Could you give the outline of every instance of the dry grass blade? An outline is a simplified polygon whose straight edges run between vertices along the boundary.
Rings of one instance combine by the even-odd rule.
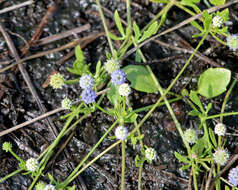
[[[5,8],[1,10],[0,9],[0,14],[1,14],[11,11],[18,9],[25,6],[30,5],[33,3],[33,0],[28,0],[30,1],[27,1],[23,3],[16,5],[14,5],[10,7]]]

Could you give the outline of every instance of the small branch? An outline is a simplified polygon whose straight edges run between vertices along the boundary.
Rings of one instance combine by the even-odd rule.
[[[33,123],[37,121],[47,117],[63,110],[63,108],[58,108],[54,110],[53,110],[41,115],[42,116],[37,117],[33,119],[20,124],[11,128],[0,132],[0,137],[10,133],[21,128]]]
[[[1,10],[0,9],[0,14],[2,14],[13,10],[18,9],[25,6],[29,5],[33,3],[33,0],[28,0],[30,1],[27,1],[23,3],[16,5],[14,5],[10,7],[5,8]]]
[[[86,24],[84,25],[79,27],[73,28],[75,29],[68,30],[64,32],[47,37],[43,38],[42,38],[39,40],[35,42],[35,44],[40,45],[44,45],[61,39],[65,38],[74,34],[80,33],[86,30],[89,30],[91,26],[89,25],[91,24]]]

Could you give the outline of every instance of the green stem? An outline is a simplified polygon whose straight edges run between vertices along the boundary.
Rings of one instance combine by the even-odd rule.
[[[79,164],[74,170],[67,178],[65,181],[64,183],[63,181],[62,187],[66,187],[72,180],[76,178],[79,174],[77,174],[77,173],[80,168],[88,159],[91,155],[101,143],[111,130],[114,128],[118,121],[115,121],[112,125],[100,139],[94,146],[91,150],[87,155]]]
[[[232,90],[234,87],[237,81],[237,79],[234,79],[234,80],[231,85],[228,91],[229,92],[227,92],[222,105],[221,112],[222,115],[224,113],[225,109],[225,107],[229,99],[230,93],[231,95]],[[223,116],[221,115],[220,117],[220,121],[222,124],[223,120]]]
[[[86,169],[92,164],[95,162],[101,157],[116,146],[121,143],[121,140],[119,140],[113,144],[97,156],[87,164],[79,171],[67,182],[70,183],[72,181]]]
[[[23,171],[23,169],[19,169],[15,171],[0,179],[0,183],[4,182],[4,181],[13,176],[17,174],[22,171]]]
[[[138,190],[142,190],[142,175],[144,160],[139,167],[139,171],[138,182]]]
[[[25,162],[23,160],[10,149],[9,152],[20,162]]]
[[[208,116],[204,119],[207,119],[205,120],[212,119],[222,116],[227,116],[238,115],[238,112],[227,112],[229,113],[218,114],[210,116]]]
[[[94,105],[100,110],[104,113],[108,115],[112,115],[111,114],[100,106],[96,103]]]
[[[112,42],[109,35],[109,31],[107,27],[106,21],[102,10],[101,5],[99,0],[96,0],[96,3],[99,9],[99,11],[103,24],[104,28],[107,38],[111,52],[114,58],[116,58],[115,52],[113,47]]]
[[[153,104],[148,106],[147,106],[133,110],[134,113],[138,113],[144,111],[146,111],[150,109],[155,105]],[[180,98],[176,98],[168,100],[169,103],[172,103],[178,101],[182,99],[182,97],[178,97]],[[159,107],[165,105],[165,102],[161,102],[158,106]]]
[[[127,14],[127,22],[131,33],[131,25],[132,27],[131,20],[131,15],[130,4],[130,0],[126,0],[126,4]]]
[[[197,190],[198,190],[197,182],[196,175],[195,170],[196,172],[194,165],[194,163],[192,163],[192,167],[193,179],[194,189]]]
[[[122,157],[121,172],[121,188],[119,189],[124,190],[125,182],[125,156],[126,158],[125,151],[125,141],[122,141],[121,146],[122,155],[121,159]]]

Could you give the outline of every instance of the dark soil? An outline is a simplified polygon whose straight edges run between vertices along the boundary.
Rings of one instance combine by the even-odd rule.
[[[143,125],[141,131],[145,136],[144,141],[145,145],[155,148],[158,154],[158,160],[151,165],[145,164],[142,177],[144,189],[152,190],[163,189],[175,190],[187,188],[189,173],[180,171],[182,164],[178,162],[174,156],[174,151],[185,153],[184,146],[166,107],[160,107],[154,111],[150,118]],[[32,45],[26,56],[58,47],[75,40],[75,37],[81,38],[104,30],[94,0],[62,0],[44,28],[41,38],[53,35],[89,23],[91,27],[89,30],[43,46]],[[34,118],[42,114],[36,102],[17,67],[0,74],[0,131],[4,130]],[[45,173],[51,173],[58,180],[64,180],[74,168],[112,124],[112,119],[101,112],[97,111],[78,126],[70,143],[66,146],[67,152],[58,156],[48,167]],[[52,110],[60,106],[61,100],[66,96],[76,101],[79,100],[80,89],[78,85],[69,85],[62,90],[53,90],[49,87],[43,88],[42,86],[51,72],[57,71],[63,74],[66,79],[75,78],[65,69],[72,66],[75,59],[74,57],[62,63],[60,62],[73,48],[24,62],[24,66],[29,75],[42,103],[48,111]],[[20,47],[25,45],[23,39],[29,41],[51,4],[51,0],[38,0],[32,5],[0,15],[1,21],[9,33],[21,56]],[[0,147],[3,142],[8,141],[12,143],[14,151],[22,158],[37,157],[55,138],[46,120],[42,120],[0,138]],[[119,189],[120,175],[120,151],[119,147],[104,156],[81,175],[82,179],[74,181],[78,189],[98,190],[103,189]],[[164,88],[168,86],[180,70],[190,55],[167,48],[153,42],[146,45],[142,50],[149,61],[152,69]],[[230,52],[228,48],[218,44],[212,38],[208,38],[200,50],[200,52],[223,67],[231,69],[234,75],[238,70],[237,64],[238,58]],[[207,68],[212,66],[196,56],[172,90],[179,94],[183,88],[192,89],[196,88],[198,76]],[[190,49],[190,45],[194,49],[200,40],[190,37],[197,32],[192,26],[186,26],[179,30],[162,36],[159,40],[175,46]],[[160,5],[150,3],[146,0],[138,1],[132,3],[132,17],[142,29],[160,9]],[[104,61],[106,53],[109,49],[106,37],[98,37],[83,49],[87,63],[91,63],[92,70],[98,60]],[[133,150],[132,145],[127,143],[126,184],[127,189],[137,189],[138,170],[135,166],[134,161],[135,156],[139,150]],[[192,127],[198,127],[198,120],[187,115],[191,108],[181,101],[172,104],[174,110],[184,129]],[[17,174],[0,185],[0,190],[4,189],[14,190],[27,189],[31,181],[31,177]],[[18,163],[10,154],[3,152],[0,148],[0,178],[18,169]],[[134,91],[130,98],[133,107],[138,108],[152,104],[157,101],[159,94],[147,94]],[[185,13],[177,9],[172,9],[169,13],[167,21],[162,29],[167,29],[189,17]],[[126,21],[126,11],[125,2],[118,0],[103,1],[103,6],[113,12],[117,9],[121,17]],[[14,58],[8,51],[8,47],[3,37],[0,34],[0,61],[13,60]],[[225,112],[238,111],[238,89],[236,86],[231,94],[231,98]],[[224,123],[229,127],[228,133],[237,133],[238,116],[226,117]],[[232,34],[237,32],[238,5],[230,8],[233,25],[229,27]],[[231,154],[237,153],[237,138],[228,135],[227,142],[227,147]],[[57,131],[61,130],[64,123],[59,114],[49,117]],[[220,113],[224,94],[213,100],[213,113]],[[23,2],[19,0],[0,0],[0,9]],[[94,157],[111,144],[113,140],[106,139],[92,156]],[[123,66],[134,62],[134,54],[123,61]],[[115,29],[111,24],[113,20],[110,14],[105,13],[109,26]],[[139,120],[147,113],[142,111],[139,115]],[[106,100],[102,107],[111,106]],[[12,33],[20,35],[21,39]],[[44,177],[42,181],[48,182]],[[0,65],[1,69],[5,65]]]

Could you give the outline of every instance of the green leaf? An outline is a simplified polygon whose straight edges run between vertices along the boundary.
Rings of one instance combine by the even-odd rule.
[[[157,92],[158,90],[154,81],[150,74],[146,68],[146,67],[139,65],[129,65],[125,67],[124,66],[123,71],[127,74],[127,78],[131,83],[131,87],[137,90],[142,92],[153,93]]]
[[[67,187],[67,190],[75,190],[75,185],[71,186],[73,187]]]
[[[196,92],[192,90],[191,89],[189,96],[192,101],[199,107],[201,111],[203,111],[203,107],[201,102],[197,94],[197,92]]]
[[[107,93],[107,95],[106,93],[107,97],[109,100],[113,105],[117,105],[118,103],[122,101],[122,97],[119,95],[118,90],[118,86],[112,85],[111,84],[110,89]]]
[[[225,185],[225,190],[230,190],[230,187],[227,185]]]
[[[209,135],[212,142],[215,147],[217,147],[217,143],[214,132],[213,131],[210,127],[209,130]]]
[[[202,32],[203,32],[203,28],[195,21],[192,21],[190,22],[192,26],[193,26]]]
[[[189,163],[189,160],[188,159],[177,152],[175,151],[174,153],[176,158],[181,162],[185,163]]]
[[[79,60],[75,60],[73,64],[73,68],[67,68],[69,67],[65,68],[70,72],[74,74],[79,75],[81,76],[82,74],[90,72],[89,71],[89,65],[84,64],[84,63]]]
[[[201,155],[205,147],[204,144],[204,140],[205,139],[201,138],[197,140],[195,145],[193,145],[192,149],[192,153],[196,154],[197,155]]]
[[[139,39],[141,35],[141,33],[139,27],[135,21],[133,23],[133,28],[135,36],[135,40],[137,43]]]
[[[132,123],[136,121],[138,114],[132,112],[128,114],[124,119],[125,122],[128,123]]]
[[[204,10],[203,15],[204,21],[203,19],[203,24],[205,31],[208,31],[211,25],[212,21],[212,14],[208,15],[210,14],[206,11],[205,12]]]
[[[227,0],[209,0],[209,2],[215,6],[222,5],[224,5],[226,1]]]
[[[179,168],[181,170],[186,170],[190,168],[191,166],[191,164],[186,164],[188,165],[185,165]]]
[[[119,37],[115,35],[110,32],[109,33],[109,37],[113,40],[117,41],[122,40],[125,38],[123,37]]]
[[[221,94],[226,91],[226,88],[230,81],[231,77],[231,71],[227,69],[221,68],[210,68],[200,75],[198,83],[198,93],[203,96],[207,98],[212,98],[217,96]]]
[[[125,33],[121,22],[117,9],[114,13],[114,19],[117,27],[119,31],[124,38],[125,34]]]
[[[80,45],[77,45],[75,48],[75,52],[76,60],[78,60],[82,65],[84,62],[84,56],[82,51]]]
[[[192,116],[199,116],[201,113],[195,110],[193,110],[188,113],[188,114]]]
[[[209,103],[206,109],[206,114],[208,114],[208,113],[212,107],[212,103]]]
[[[146,39],[150,37],[157,32],[158,28],[158,22],[156,21],[152,23],[146,31],[144,31],[142,36],[139,40],[138,42],[142,42]]]

